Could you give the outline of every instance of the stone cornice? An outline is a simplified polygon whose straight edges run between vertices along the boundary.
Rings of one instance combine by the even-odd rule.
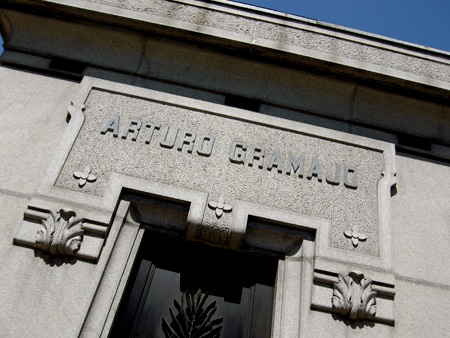
[[[282,15],[278,12],[227,1],[169,0],[144,1],[140,0],[121,2],[114,0],[4,0],[0,6],[23,11],[38,9],[43,13],[50,11],[54,15],[63,17],[67,15],[128,28],[156,32],[160,34],[232,49],[243,50],[255,55],[277,59],[281,63],[287,61],[368,80],[390,84],[439,95],[448,96],[447,92],[450,88],[450,55],[446,52],[333,25],[292,15]]]

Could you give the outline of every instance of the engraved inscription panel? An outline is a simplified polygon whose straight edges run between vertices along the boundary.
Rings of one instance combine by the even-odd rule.
[[[379,254],[377,185],[384,169],[384,160],[382,151],[305,134],[300,131],[292,131],[204,111],[177,106],[172,103],[159,102],[101,90],[93,89],[86,100],[85,120],[56,182],[56,186],[95,195],[102,196],[112,172],[207,192],[214,198],[225,196],[227,204],[234,205],[235,199],[326,218],[332,220],[331,246],[373,255]],[[97,181],[81,186],[73,174],[88,166]],[[356,246],[344,234],[345,230],[356,228],[367,237]],[[232,216],[228,213],[223,213],[222,220]]]

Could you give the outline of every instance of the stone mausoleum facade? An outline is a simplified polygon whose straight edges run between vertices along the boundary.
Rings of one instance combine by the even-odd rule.
[[[312,20],[223,0],[3,0],[0,4],[0,27],[5,49],[0,66],[1,161],[0,166],[0,279],[0,337],[444,337],[450,335],[450,57],[449,53]]]

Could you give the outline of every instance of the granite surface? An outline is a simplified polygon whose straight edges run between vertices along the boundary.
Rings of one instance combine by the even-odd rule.
[[[236,13],[228,12],[226,7],[220,10],[202,2],[198,2],[197,6],[170,0],[154,0],[150,1],[142,0],[125,1],[121,0],[84,0],[84,1],[170,19],[205,27],[227,31],[252,37],[253,42],[258,45],[265,40],[288,46],[298,46],[312,51],[325,53],[337,57],[343,57],[358,62],[362,62],[442,81],[448,82],[450,71],[448,60],[433,60],[414,56],[388,48],[382,48],[373,46],[370,41],[363,43],[354,40],[351,34],[345,37],[336,37],[333,31],[328,34],[323,31],[314,31],[314,28],[298,27],[276,23],[269,20],[265,20],[260,17],[251,18],[247,12]]]
[[[175,1],[157,0],[150,1],[146,0],[122,1],[124,0],[86,0],[90,2],[133,11],[162,17],[202,26],[214,28],[241,34],[250,34],[253,29],[254,20],[240,16],[212,10],[204,10],[198,7],[179,3]]]
[[[226,203],[233,207],[235,199],[332,219],[332,234],[331,245],[372,255],[378,255],[378,230],[377,183],[383,169],[383,154],[377,151],[267,126],[217,115],[213,113],[183,108],[170,104],[97,90],[92,90],[86,102],[85,121],[55,185],[60,187],[95,195],[102,196],[112,172],[165,183],[209,193],[209,201],[217,202],[220,196],[224,197]],[[199,144],[194,143],[193,151],[189,154],[187,145],[178,151],[181,130],[191,131],[197,134],[197,143],[201,134],[214,136],[215,142],[210,156],[200,156],[197,151]],[[231,221],[231,214],[226,212],[220,219],[215,214],[215,210],[208,208],[205,213],[204,224],[213,227],[227,227]],[[289,153],[297,159],[303,155],[305,159],[304,177],[286,174],[287,157]],[[232,163],[229,158],[231,146],[234,141],[247,143],[246,163]],[[345,165],[358,168],[358,188],[352,189],[344,186],[343,169]],[[169,136],[176,128],[180,128],[174,148],[161,147],[160,142],[164,126],[170,127]],[[349,239],[342,233],[356,225],[368,238],[354,247]],[[122,135],[129,119],[142,121],[142,126],[136,140],[132,141],[132,132],[124,139]],[[263,168],[259,168],[257,158],[253,162],[253,167],[249,165],[251,146],[264,147],[266,155]],[[91,173],[97,177],[96,182],[87,182],[82,188],[73,173],[82,170],[87,166],[91,167]],[[115,115],[119,116],[119,136],[114,138],[112,131],[100,133]],[[270,170],[266,169],[275,150],[279,151],[282,164],[281,174],[275,166]],[[326,176],[333,177],[336,163],[341,165],[340,184],[334,185],[327,183]],[[307,177],[315,158],[319,161],[323,178],[319,180],[317,176]],[[162,128],[154,131],[150,144],[145,142],[150,130],[143,126],[147,123],[159,124]]]

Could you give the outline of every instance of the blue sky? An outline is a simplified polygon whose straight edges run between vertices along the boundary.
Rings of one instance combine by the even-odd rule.
[[[450,0],[379,0],[373,1],[363,0],[241,0],[241,2],[305,17],[381,35],[450,52]]]
[[[450,0],[378,0],[374,1],[364,0],[247,0],[241,0],[240,2],[302,16],[369,32],[450,52]],[[0,54],[4,49],[0,47]]]

